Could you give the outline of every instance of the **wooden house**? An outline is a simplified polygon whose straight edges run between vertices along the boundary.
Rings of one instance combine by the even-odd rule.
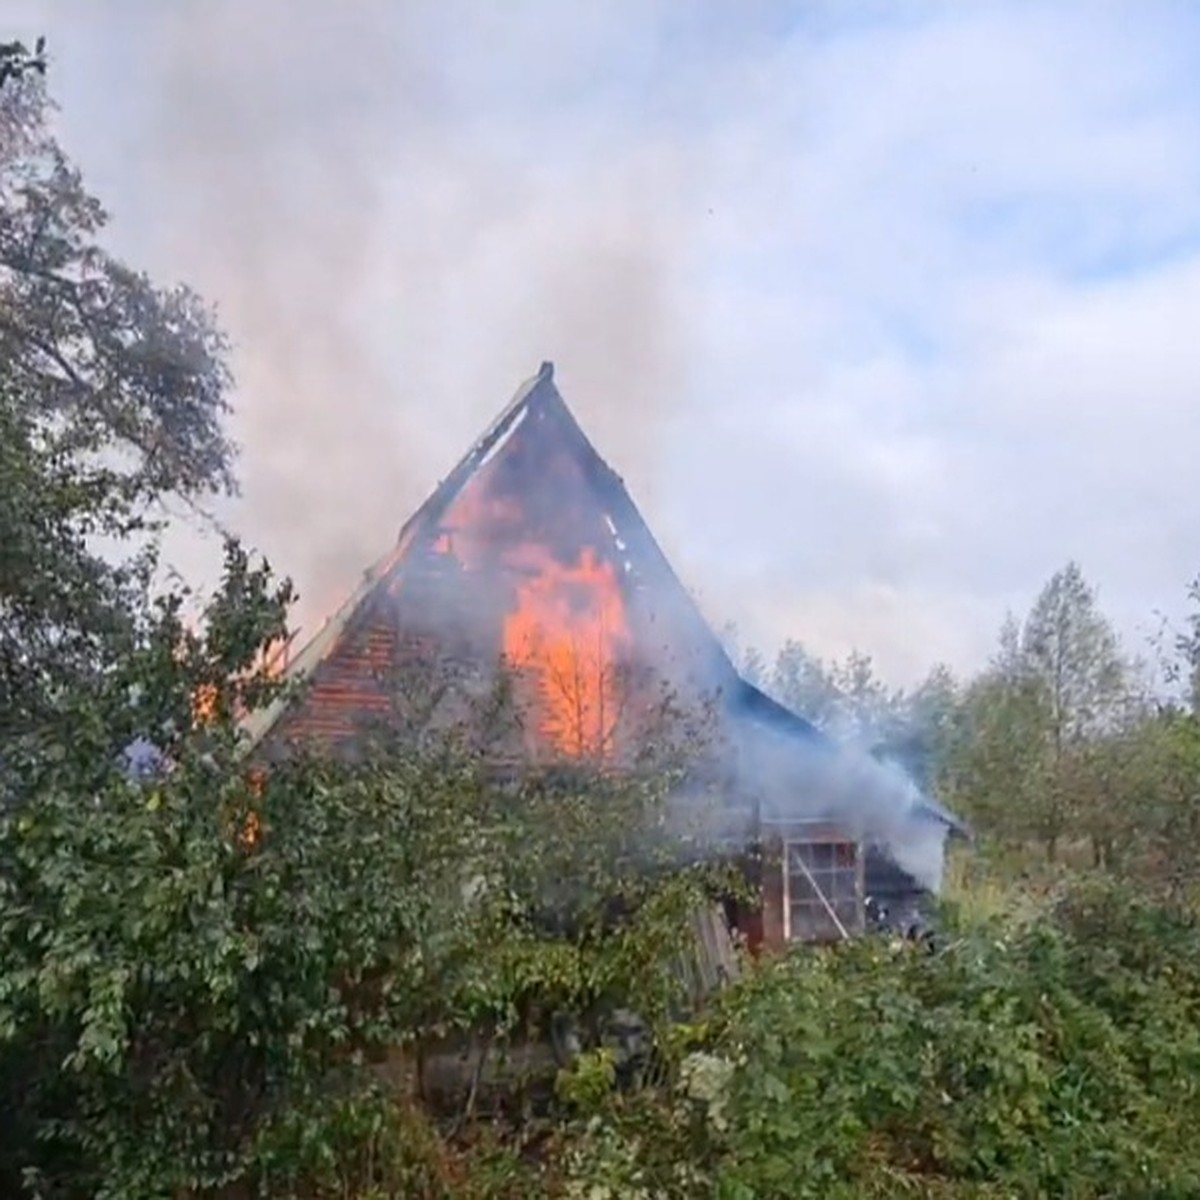
[[[714,843],[753,848],[762,912],[737,916],[753,944],[776,947],[790,940],[846,937],[864,928],[866,897],[884,892],[893,911],[913,903],[936,883],[946,838],[962,828],[952,815],[873,764],[855,760],[803,719],[742,678],[670,566],[618,475],[603,461],[564,402],[545,363],[400,531],[396,544],[365,574],[350,598],[286,667],[307,684],[298,698],[250,715],[244,725],[260,756],[270,761],[298,742],[352,755],[364,720],[394,713],[398,690],[420,726],[454,727],[494,685],[497,662],[509,668],[525,719],[485,751],[512,766],[589,758],[621,768],[647,740],[646,717],[665,688],[702,701],[714,715],[725,795]]]

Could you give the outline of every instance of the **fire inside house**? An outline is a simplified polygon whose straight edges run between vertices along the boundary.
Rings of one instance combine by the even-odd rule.
[[[298,697],[246,717],[245,727],[258,756],[268,761],[298,742],[352,753],[364,720],[394,711],[397,692],[423,708],[422,722],[446,728],[466,719],[467,705],[491,687],[496,663],[506,663],[525,718],[506,741],[488,746],[489,755],[532,764],[583,758],[616,766],[632,760],[646,739],[645,716],[665,686],[684,695],[713,698],[727,793],[718,839],[754,847],[762,910],[736,918],[753,944],[775,947],[790,941],[845,937],[864,928],[868,896],[898,915],[938,887],[946,839],[963,830],[955,818],[879,763],[831,744],[816,728],[742,679],[667,561],[616,473],[602,460],[566,406],[555,384],[551,364],[545,364],[402,529],[394,547],[366,573],[353,595],[285,669],[307,683]],[[449,676],[458,687],[433,687],[428,681]]]

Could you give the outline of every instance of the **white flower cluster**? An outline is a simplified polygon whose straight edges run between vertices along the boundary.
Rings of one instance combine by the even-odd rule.
[[[702,1052],[694,1052],[686,1057],[681,1065],[680,1080],[682,1089],[689,1098],[704,1105],[707,1117],[715,1130],[724,1132],[728,1125],[725,1113],[729,1085],[735,1069],[734,1063],[722,1057]]]

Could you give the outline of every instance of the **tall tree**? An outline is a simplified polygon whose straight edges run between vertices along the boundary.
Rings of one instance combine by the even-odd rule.
[[[1020,661],[1026,677],[1038,690],[1044,704],[1048,758],[1044,792],[1040,799],[1040,822],[1049,858],[1054,858],[1061,838],[1076,820],[1087,824],[1095,793],[1075,787],[1079,757],[1101,737],[1117,734],[1130,709],[1130,668],[1121,653],[1118,638],[1109,620],[1100,611],[1095,590],[1085,579],[1078,564],[1071,562],[1053,575],[1040,592],[1022,629]]]
[[[1046,582],[1023,623],[1010,614],[1002,627],[997,651],[986,671],[966,690],[960,723],[945,764],[944,777],[962,807],[975,816],[980,826],[1014,843],[1039,842],[1053,861],[1067,835],[1091,840],[1097,862],[1109,859],[1122,831],[1128,829],[1124,808],[1136,777],[1130,747],[1138,716],[1132,668],[1123,655],[1116,635],[1078,565],[1071,562]]]
[[[61,699],[86,679],[105,679],[137,634],[135,595],[144,595],[154,558],[146,553],[161,522],[163,501],[233,491],[232,446],[223,429],[230,378],[223,360],[225,344],[200,300],[186,288],[163,289],[113,257],[102,245],[106,214],[50,133],[50,107],[40,79],[24,74],[0,91],[0,745],[37,731],[62,713]]]
[[[951,755],[961,724],[962,701],[958,682],[947,666],[940,664],[932,668],[926,677],[911,693],[894,696],[888,736],[877,748],[876,753],[900,764],[924,790],[933,791],[939,787],[944,766]]]
[[[870,655],[853,649],[843,661],[833,663],[828,675],[838,697],[838,729],[843,737],[865,743],[886,744],[904,736],[907,730],[906,701],[902,692],[890,688],[875,674],[875,665]]]
[[[1049,705],[1052,735],[1056,750],[1115,728],[1125,711],[1129,694],[1129,668],[1120,651],[1118,638],[1108,618],[1099,610],[1095,589],[1085,580],[1077,563],[1072,562],[1052,576],[1037,598],[1022,631],[1022,659],[1026,670],[1043,688]]]
[[[1019,844],[1042,835],[1037,821],[1046,719],[1041,693],[1024,678],[1007,670],[1002,655],[965,690],[961,712],[939,768],[939,780],[955,807],[973,819],[980,829],[1007,843]]]

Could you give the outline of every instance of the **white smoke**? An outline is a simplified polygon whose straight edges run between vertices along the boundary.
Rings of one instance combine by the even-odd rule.
[[[895,764],[881,762],[853,745],[806,745],[790,733],[755,729],[744,741],[741,758],[745,778],[760,782],[763,820],[781,823],[827,821],[847,837],[879,848],[918,883],[933,894],[940,892],[944,875],[945,850],[949,827],[911,779]]]

